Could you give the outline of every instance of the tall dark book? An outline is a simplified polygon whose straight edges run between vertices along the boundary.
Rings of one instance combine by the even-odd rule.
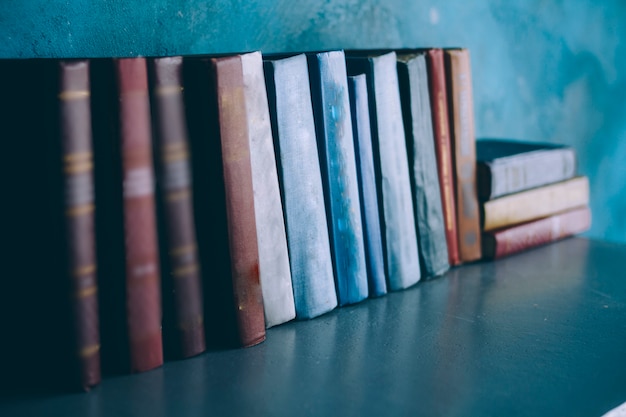
[[[376,185],[370,125],[367,87],[365,74],[348,77],[352,123],[360,201],[361,203],[364,241],[368,278],[369,296],[380,296],[387,293],[384,261]]]
[[[334,309],[337,304],[322,182],[316,140],[306,55],[298,55],[292,57],[267,61],[265,65],[265,72],[273,134],[277,151],[277,160],[286,228],[296,313],[297,318],[302,319],[312,318]]]
[[[8,200],[2,206],[0,219],[3,253],[3,288],[0,292],[0,381],[0,390],[3,394],[18,391],[33,393],[42,389],[47,392],[87,390],[100,382],[100,354],[97,269],[94,224],[95,204],[94,199],[89,64],[88,60],[4,60],[0,69],[0,75],[6,84],[0,99],[0,123],[3,127],[5,160],[1,169],[5,182],[4,187]]]
[[[347,61],[350,74],[366,73],[367,77],[370,117],[379,203],[381,211],[381,222],[388,283],[390,290],[397,290],[406,288],[418,282],[421,276],[420,270],[418,248],[410,183],[408,163],[396,65],[396,54],[392,52],[386,54],[361,56],[349,55]]]
[[[256,226],[252,167],[243,71],[241,55],[228,57],[188,59],[185,64],[186,107],[189,121],[193,160],[195,209],[197,214],[199,249],[203,263],[206,329],[210,347],[253,346],[265,340],[265,323],[259,265],[259,251]]]
[[[452,153],[447,100],[447,93],[443,50],[435,48],[426,52],[432,121],[435,144],[435,149],[445,225],[446,229],[446,240],[448,248],[449,264],[453,266],[460,264],[459,248],[457,231],[456,204],[453,171]]]
[[[94,74],[92,80],[94,113],[94,127],[96,162],[96,181],[99,209],[96,215],[98,238],[98,262],[101,267],[101,290],[102,352],[107,372],[143,372],[163,364],[160,269],[155,204],[151,122],[146,61],[142,57],[111,60],[100,60],[93,63]]]
[[[251,161],[257,234],[259,250],[259,264],[266,326],[270,327],[293,319],[296,315],[287,244],[283,210],[281,200],[276,161],[264,74],[262,57],[260,51],[241,55]]]
[[[476,153],[471,69],[469,49],[446,49],[445,58],[451,133],[452,142],[457,210],[456,209],[459,246],[459,254],[462,262],[477,261],[481,256],[479,203],[478,202],[476,176]]]
[[[448,249],[446,242],[446,234],[435,152],[435,145],[433,133],[426,61],[424,53],[398,55],[398,73],[408,153],[416,223],[422,274],[426,277],[441,275],[449,269]]]
[[[160,243],[164,315],[163,320],[164,346],[167,354],[176,357],[190,357],[205,351],[204,313],[200,263],[198,258],[193,205],[191,173],[187,124],[184,110],[182,76],[182,57],[167,57],[149,60],[150,85],[152,102],[152,115],[154,130],[154,151],[156,159],[157,187],[157,201],[160,214]]]
[[[569,179],[575,175],[577,162],[575,150],[570,146],[546,143],[531,142],[505,139],[481,139],[476,142],[478,195],[481,200],[485,201],[522,191]]]
[[[333,51],[309,55],[309,65],[313,106],[325,201],[338,301],[339,305],[353,304],[368,297],[367,274],[359,194],[347,79],[344,51]]]

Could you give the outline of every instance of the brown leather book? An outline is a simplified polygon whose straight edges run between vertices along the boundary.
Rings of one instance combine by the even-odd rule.
[[[152,115],[154,128],[157,181],[157,198],[161,214],[160,218],[161,256],[164,317],[164,346],[174,357],[190,357],[202,352],[206,349],[205,337],[202,286],[197,246],[192,198],[191,172],[187,126],[184,110],[182,79],[182,57],[167,57],[150,60],[151,90],[153,109]]]
[[[100,362],[100,342],[98,304],[97,267],[95,241],[95,217],[92,138],[90,95],[89,61],[84,60],[59,62],[59,123],[63,163],[63,185],[65,197],[65,243],[67,260],[66,265],[71,287],[72,319],[76,342],[75,348],[79,363],[80,380],[83,388],[88,389],[101,381]]]
[[[244,93],[244,82],[241,56],[212,59],[217,93],[217,105],[224,180],[233,291],[240,343],[244,346],[252,346],[265,340],[265,323],[259,271],[259,256],[254,206],[254,192],[252,182],[252,170],[246,120],[247,116]]]
[[[484,233],[482,242],[483,250],[483,256],[487,259],[497,259],[532,248],[559,240],[588,230],[591,224],[591,210],[586,206],[555,214],[551,216],[506,228]]]
[[[470,56],[468,49],[446,49],[445,54],[446,76],[450,121],[451,144],[457,207],[456,211],[460,262],[468,262],[480,259],[481,255],[481,236],[479,207],[477,191],[476,168],[476,142],[475,135]]]
[[[427,60],[433,128],[435,140],[435,148],[440,186],[449,259],[450,265],[458,265],[461,261],[459,253],[456,212],[456,200],[454,190],[454,174],[452,160],[452,152],[448,112],[446,82],[443,50],[435,48],[427,51]]]

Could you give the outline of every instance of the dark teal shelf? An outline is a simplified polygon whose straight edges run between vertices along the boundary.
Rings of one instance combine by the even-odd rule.
[[[332,415],[357,416],[405,415],[450,416],[598,416],[626,401],[626,282],[623,271],[626,246],[575,238],[496,262],[475,264],[454,269],[445,276],[387,296],[340,309],[311,321],[290,323],[269,330],[266,342],[254,348],[207,353],[189,360],[167,363],[163,368],[143,374],[110,378],[90,393],[4,399],[0,405],[0,415],[119,416],[251,415],[294,416]]]

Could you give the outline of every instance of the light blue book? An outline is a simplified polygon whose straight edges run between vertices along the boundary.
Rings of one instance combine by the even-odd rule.
[[[312,318],[334,309],[337,304],[326,215],[311,99],[308,70],[306,56],[302,54],[293,57],[268,61],[265,62],[265,73],[273,133],[277,152],[277,159],[286,228],[296,313],[298,319]]]
[[[365,73],[360,75],[348,77],[348,82],[357,170],[357,177],[359,184],[366,263],[368,273],[369,297],[385,295],[387,290],[379,214],[371,136],[367,87]]]
[[[315,123],[323,184],[338,301],[339,305],[354,304],[368,297],[367,273],[355,156],[345,58],[343,51],[333,51],[308,55]]]
[[[408,161],[396,65],[396,53],[359,56],[355,55],[348,58],[348,68],[351,74],[365,73],[367,77],[371,126],[379,202],[379,209],[383,211],[381,224],[389,290],[398,290],[406,288],[418,282],[421,276],[412,197],[409,175]]]

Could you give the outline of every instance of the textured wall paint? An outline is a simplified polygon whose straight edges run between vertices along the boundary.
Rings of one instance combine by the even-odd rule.
[[[199,1],[136,0],[87,2],[80,0],[1,0],[0,5],[0,57],[78,57],[191,54],[250,51],[281,52],[305,50],[426,46],[468,46],[472,54],[477,134],[566,143],[575,146],[579,155],[581,173],[590,176],[594,223],[588,236],[626,242],[626,196],[622,191],[626,182],[626,44],[626,3],[620,0],[590,1],[531,0],[520,2],[501,0],[466,1],[390,0],[320,0]]]

